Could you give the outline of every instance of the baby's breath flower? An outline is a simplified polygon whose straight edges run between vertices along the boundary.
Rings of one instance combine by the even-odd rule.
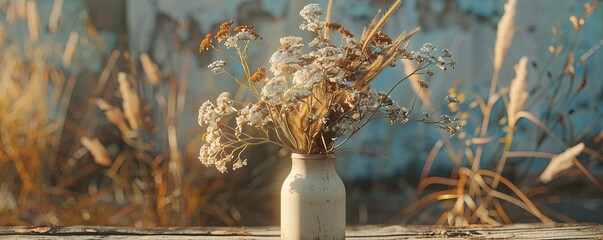
[[[400,112],[399,118],[401,123],[404,124],[408,122],[410,118],[410,114],[409,110],[405,107],[401,107]]]
[[[224,72],[225,67],[229,66],[227,62],[222,60],[219,60],[214,62],[209,65],[208,66],[209,69],[216,75],[221,73]]]
[[[239,111],[236,120],[237,126],[234,133],[238,136],[242,133],[242,129],[245,124],[249,126],[259,127],[264,126],[272,120],[267,117],[264,117],[264,114],[262,112],[262,108],[257,104],[249,104]]]
[[[456,133],[462,129],[462,124],[461,120],[457,117],[456,117],[443,129],[445,130],[449,133],[452,138]]]
[[[217,160],[214,164],[218,171],[219,171],[222,173],[226,173],[227,171],[227,169],[226,164],[232,161],[233,157],[233,155],[231,154],[229,154],[224,157],[225,158],[219,159],[217,159]]]
[[[457,98],[450,95],[447,95],[445,98],[445,100],[449,103],[458,103],[460,102]]]
[[[444,54],[443,57],[450,58],[452,58],[453,57],[451,51],[448,49],[443,49]]]
[[[442,70],[447,70],[446,66],[446,62],[445,61],[442,57],[438,57],[436,60],[436,66],[437,66]]]
[[[431,43],[424,43],[422,47],[420,49],[421,52],[425,53],[429,53],[433,50],[435,49]]]
[[[448,64],[453,70],[455,68],[456,64],[457,63],[453,60],[455,59],[450,59]]]
[[[237,159],[233,165],[232,167],[233,171],[244,166],[247,166],[247,159]]]
[[[390,123],[393,124],[398,120],[401,113],[401,109],[397,102],[393,101],[392,104],[385,107],[387,116],[390,120]]]
[[[430,77],[434,77],[435,75],[431,70],[427,69],[425,73],[426,75]]]
[[[418,79],[419,86],[422,88],[429,88],[429,84],[426,80],[420,79],[419,81]]]
[[[203,103],[199,109],[198,118],[198,122],[200,126],[204,125],[205,124],[214,124],[219,120],[220,116],[217,112],[216,109],[215,105],[211,102],[207,101]]]

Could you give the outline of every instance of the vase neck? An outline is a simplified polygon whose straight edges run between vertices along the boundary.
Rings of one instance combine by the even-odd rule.
[[[291,158],[294,160],[319,160],[323,161],[334,160],[335,158],[335,154],[308,154],[292,153]]]
[[[292,167],[291,172],[297,174],[302,174],[319,175],[323,175],[336,174],[335,165],[335,154],[292,154],[291,158],[292,160]]]

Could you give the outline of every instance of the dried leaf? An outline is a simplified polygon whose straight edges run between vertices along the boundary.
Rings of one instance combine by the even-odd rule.
[[[63,53],[63,64],[68,67],[71,63],[77,47],[78,39],[78,33],[74,31],[70,33],[65,49]]]
[[[119,90],[123,99],[122,107],[124,111],[126,119],[127,119],[129,124],[131,128],[135,130],[139,129],[140,117],[140,100],[137,93],[132,89],[128,80],[127,79],[127,74],[123,72],[118,73]]]
[[[158,67],[151,59],[147,53],[142,53],[140,57],[140,58],[144,72],[148,79],[151,84],[156,85],[160,83],[160,75],[161,75]]]
[[[48,30],[52,33],[57,31],[62,9],[63,4],[63,0],[55,0],[52,9],[49,19]]]
[[[525,103],[529,95],[526,89],[527,87],[525,81],[527,74],[527,66],[528,58],[524,56],[519,61],[515,66],[515,70],[516,76],[512,81],[510,86],[509,95],[509,105],[507,109],[508,113],[508,117],[509,127],[515,126],[517,120],[515,116],[518,112],[522,110]]]
[[[108,120],[119,128],[122,133],[122,134],[127,135],[128,132],[130,132],[130,128],[128,126],[126,122],[126,119],[122,111],[118,108],[111,105],[104,100],[99,98],[98,97],[95,101],[96,105],[104,112]]]
[[[5,41],[6,37],[5,28],[3,23],[1,21],[0,23],[0,43],[3,43]]]
[[[87,137],[82,137],[80,140],[81,144],[87,149],[89,150],[97,164],[105,166],[110,166],[113,162],[107,150],[97,138],[91,139]]]
[[[17,0],[15,4],[15,8],[16,16],[20,18],[26,18],[27,16],[27,1],[25,0]]]
[[[27,4],[27,20],[29,35],[31,40],[33,41],[37,41],[39,37],[40,27],[40,22],[38,13],[37,8],[37,3],[34,1],[28,1]]]
[[[581,142],[575,146],[567,149],[559,155],[554,156],[551,160],[549,164],[540,176],[539,178],[542,182],[547,183],[551,181],[556,174],[572,166],[572,161],[575,157],[579,155],[586,146]]]

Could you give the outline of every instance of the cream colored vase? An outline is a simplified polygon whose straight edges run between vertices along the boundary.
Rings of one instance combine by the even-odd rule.
[[[335,155],[303,154],[292,154],[292,168],[290,173],[283,183],[281,191],[281,240],[313,240],[317,239],[324,240],[340,240],[345,239],[345,188],[335,169]]]

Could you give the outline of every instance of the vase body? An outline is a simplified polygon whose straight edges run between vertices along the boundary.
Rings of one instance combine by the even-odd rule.
[[[345,240],[345,188],[335,169],[335,156],[331,154],[297,154],[292,154],[292,170],[285,180],[281,189],[281,240],[313,240],[317,239],[324,240]]]

